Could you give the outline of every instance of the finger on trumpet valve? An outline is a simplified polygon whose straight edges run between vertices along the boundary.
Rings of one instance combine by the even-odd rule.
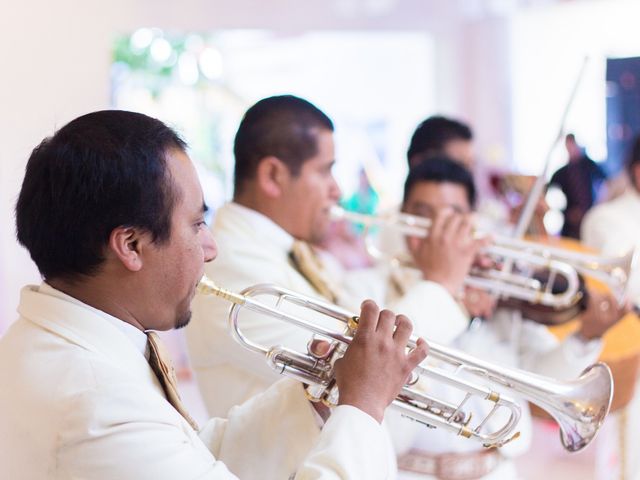
[[[416,384],[420,379],[420,377],[418,373],[414,371],[413,370],[407,379],[406,386],[412,386]]]
[[[314,335],[309,341],[307,345],[307,350],[310,355],[315,358],[319,360],[323,360],[330,357],[335,348],[334,344],[327,341],[319,338]]]

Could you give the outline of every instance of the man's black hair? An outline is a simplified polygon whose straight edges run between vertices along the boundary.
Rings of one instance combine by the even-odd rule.
[[[235,138],[234,146],[235,164],[234,187],[236,196],[242,192],[243,184],[255,176],[259,162],[265,157],[273,156],[285,163],[293,176],[298,174],[304,162],[318,153],[317,136],[320,130],[334,131],[333,123],[324,113],[311,103],[303,99],[290,95],[270,97],[259,101],[246,112],[241,122]]]
[[[164,244],[170,237],[171,215],[180,192],[175,191],[167,166],[166,155],[169,149],[185,150],[186,145],[173,130],[160,121],[139,113],[120,111],[99,111],[79,117],[57,131],[52,137],[44,139],[31,153],[16,207],[17,240],[28,250],[44,279],[63,278],[72,281],[83,275],[94,274],[104,260],[104,250],[113,229],[120,226],[138,227],[149,232],[156,243]]]
[[[471,141],[473,137],[470,127],[462,122],[441,116],[433,116],[426,119],[419,124],[412,136],[407,154],[407,159],[410,166],[415,156],[424,161],[434,155],[442,154],[445,146],[449,141],[458,140]]]
[[[470,207],[474,209],[476,200],[476,190],[471,172],[466,167],[446,156],[442,155],[437,155],[430,158],[429,161],[420,163],[411,169],[405,182],[403,202],[407,201],[413,187],[419,182],[452,183],[464,187]]]

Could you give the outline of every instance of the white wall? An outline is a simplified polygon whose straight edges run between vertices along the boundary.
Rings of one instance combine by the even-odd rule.
[[[0,79],[0,130],[2,137],[0,155],[2,170],[0,178],[0,290],[0,328],[13,318],[20,285],[37,280],[38,276],[25,251],[18,246],[14,239],[13,208],[23,174],[25,162],[31,149],[45,136],[75,116],[88,110],[107,107],[108,97],[108,60],[111,30],[110,25],[115,25],[116,11],[100,11],[97,4],[92,7],[82,3],[62,2],[44,2],[40,5],[16,2],[3,8],[0,17],[0,41],[2,68]],[[86,21],[92,18],[102,18],[102,22]]]

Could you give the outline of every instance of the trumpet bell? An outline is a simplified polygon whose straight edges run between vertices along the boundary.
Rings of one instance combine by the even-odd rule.
[[[612,373],[605,363],[597,363],[585,369],[578,379],[564,383],[561,388],[549,392],[534,402],[547,411],[556,421],[560,428],[560,437],[563,447],[570,452],[576,452],[587,446],[595,437],[609,411],[613,395]]]
[[[628,284],[631,272],[637,264],[638,260],[638,252],[633,249],[614,260],[608,265],[609,269],[606,264],[602,270],[606,272],[608,270],[609,274],[600,276],[595,273],[589,273],[595,278],[606,283],[611,290],[619,304],[622,304],[627,295]],[[597,272],[601,271],[596,268],[591,272]]]

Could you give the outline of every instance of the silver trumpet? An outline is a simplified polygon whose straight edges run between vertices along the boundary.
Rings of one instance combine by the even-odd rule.
[[[502,391],[515,394],[547,411],[559,423],[561,443],[567,451],[573,452],[581,450],[594,438],[609,410],[613,392],[613,382],[610,369],[604,364],[599,363],[589,367],[575,380],[563,382],[523,371],[492,364],[452,349],[429,342],[429,357],[454,367],[455,373],[437,367],[421,365],[414,370],[411,382],[405,385],[393,404],[405,416],[431,427],[441,428],[460,436],[477,440],[487,447],[499,447],[518,436],[516,429],[521,413],[518,403],[490,387],[473,383],[458,377],[464,373],[498,385]],[[357,327],[358,317],[340,307],[272,285],[263,284],[252,286],[239,293],[230,292],[219,287],[204,276],[198,286],[198,293],[213,295],[233,303],[229,315],[230,330],[235,339],[247,349],[265,356],[269,365],[280,373],[294,378],[308,385],[306,392],[311,401],[321,401],[330,406],[337,404],[338,393],[334,378],[334,362],[343,355],[352,340]],[[308,331],[331,342],[333,347],[327,357],[319,357],[310,351],[302,352],[282,346],[267,347],[253,342],[243,334],[239,324],[239,313],[242,307],[291,324]],[[450,404],[427,395],[415,385],[419,379],[429,379],[461,390],[465,398],[458,404]],[[463,407],[474,395],[489,402],[490,412],[475,425],[471,425],[472,415]],[[490,429],[489,420],[500,410],[506,411],[508,417],[501,426]],[[299,317],[285,311],[287,304],[310,314]],[[253,298],[266,296],[276,301],[274,307]],[[415,347],[417,338],[412,337],[407,346],[408,350]],[[338,324],[339,328],[329,328],[325,324]],[[315,317],[314,322],[305,317]]]
[[[491,257],[545,269],[550,273],[548,281],[542,282],[529,276],[495,269],[485,270],[474,269],[466,280],[467,285],[487,290],[509,297],[558,308],[575,304],[581,297],[580,286],[577,273],[592,277],[606,284],[611,290],[619,304],[623,303],[631,270],[634,266],[637,256],[634,249],[619,257],[610,257],[576,252],[535,242],[497,235],[492,235],[493,244],[484,251]],[[404,235],[422,238],[427,237],[431,223],[430,219],[403,213],[376,216],[347,211],[336,206],[331,209],[331,216],[336,220],[343,219],[363,226],[368,229],[375,227],[391,228]],[[367,235],[366,242],[368,251],[374,258],[385,258]],[[553,293],[552,288],[557,277],[565,277],[567,288],[560,293]],[[478,238],[486,235],[481,232],[476,232]]]

